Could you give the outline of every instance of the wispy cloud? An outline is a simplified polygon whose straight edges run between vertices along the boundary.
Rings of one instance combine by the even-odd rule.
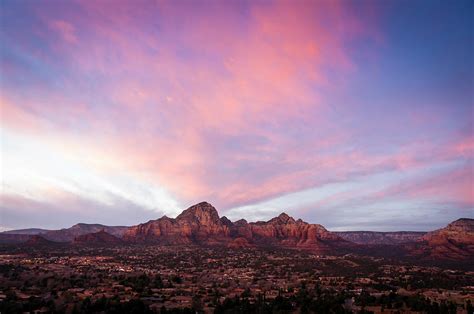
[[[451,86],[450,77],[466,66],[453,61],[452,72],[438,78],[450,81],[432,82],[433,74],[422,69],[439,66],[439,60],[419,57],[419,66],[401,64],[406,47],[393,42],[402,37],[392,33],[390,11],[384,6],[353,5],[340,1],[290,3],[285,1],[219,3],[206,1],[202,4],[146,1],[116,3],[81,1],[57,4],[46,0],[45,5],[5,3],[2,10],[1,54],[0,67],[6,78],[1,80],[2,162],[2,193],[41,202],[38,212],[60,202],[77,209],[62,198],[65,194],[92,204],[95,209],[129,205],[152,213],[173,215],[188,205],[205,199],[213,203],[226,215],[265,218],[291,207],[293,213],[318,222],[317,210],[310,207],[331,208],[345,214],[354,203],[372,213],[384,198],[397,203],[396,210],[409,212],[416,202],[435,209],[440,204],[453,203],[453,215],[464,213],[461,209],[472,205],[472,96],[461,89],[454,99],[452,93],[436,86]],[[426,78],[427,85],[414,91],[397,78],[403,76],[413,82]],[[439,173],[438,166],[455,163],[458,167],[449,173]],[[440,49],[435,43],[427,42],[426,49]],[[335,215],[327,223],[337,226]]]

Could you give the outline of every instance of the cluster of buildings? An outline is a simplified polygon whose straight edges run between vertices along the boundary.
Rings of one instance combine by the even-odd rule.
[[[303,289],[332,291],[336,294],[347,295],[344,306],[347,310],[356,312],[361,310],[361,306],[357,304],[358,296],[365,293],[377,298],[394,292],[401,296],[421,296],[434,302],[450,301],[463,306],[469,301],[474,304],[474,272],[449,270],[433,267],[410,266],[399,264],[388,264],[382,259],[350,255],[342,256],[322,256],[300,251],[252,249],[231,250],[222,248],[209,248],[149,246],[145,247],[116,247],[96,252],[92,249],[75,248],[76,252],[49,252],[43,255],[16,254],[0,256],[0,303],[7,301],[25,302],[34,299],[41,300],[42,308],[47,310],[47,303],[59,307],[88,299],[93,302],[104,298],[126,302],[139,299],[157,313],[163,308],[198,308],[206,312],[212,312],[216,305],[223,302],[226,298],[245,297],[251,302],[274,299],[279,296],[292,299]],[[384,309],[382,305],[367,305],[366,309],[375,312],[391,313],[391,309]]]

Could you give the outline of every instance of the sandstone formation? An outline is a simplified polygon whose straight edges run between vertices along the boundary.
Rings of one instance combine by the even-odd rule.
[[[427,259],[439,259],[462,260],[472,259],[474,262],[474,219],[465,218],[461,218],[449,224],[447,227],[430,232],[421,238],[416,245],[407,246],[411,255],[419,256],[419,257]]]
[[[229,228],[220,219],[216,209],[211,205],[205,202],[202,202],[187,209],[174,219],[164,216],[159,219],[150,221],[146,223],[131,227],[124,233],[124,240],[131,242],[145,242],[167,244],[215,244],[223,242],[227,242],[230,233]]]
[[[32,235],[26,242],[25,244],[29,246],[44,246],[53,244],[56,242],[50,241],[46,239],[40,235]]]
[[[220,218],[215,208],[208,203],[202,202],[187,209],[175,219],[165,217],[129,228],[124,235],[124,240],[131,242],[144,242],[168,244],[199,244],[208,245],[225,244],[231,247],[247,247],[252,245],[269,246],[278,246],[314,249],[324,251],[349,247],[350,243],[344,240],[335,234],[326,230],[323,226],[315,224],[309,224],[300,220],[296,221],[291,217],[284,213],[266,222],[249,223],[242,219],[234,223],[225,217]]]
[[[444,228],[430,232],[371,232],[365,231],[343,232],[330,232],[320,225],[307,223],[300,219],[296,220],[285,213],[267,221],[247,222],[244,218],[233,222],[224,216],[220,218],[216,209],[209,203],[203,202],[188,208],[175,218],[164,217],[131,227],[79,223],[69,228],[58,230],[31,229],[15,230],[0,233],[0,244],[11,245],[22,243],[29,245],[45,245],[57,242],[72,242],[76,244],[107,245],[123,244],[194,245],[211,246],[218,245],[234,249],[269,246],[274,247],[307,249],[324,253],[342,253],[349,252],[360,254],[395,257],[408,257],[423,260],[438,260],[467,261],[474,260],[474,219],[464,218],[454,221]]]

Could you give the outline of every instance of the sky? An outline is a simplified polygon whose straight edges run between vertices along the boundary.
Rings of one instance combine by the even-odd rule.
[[[474,66],[473,61],[474,1],[367,0],[353,1],[306,0],[286,1],[143,1],[1,0],[0,5],[0,230],[34,227],[61,228],[80,222],[113,225],[133,225],[166,215],[172,218],[193,204],[207,200],[229,219],[266,220],[284,211],[294,217],[321,224],[332,230],[433,230],[461,217],[474,218]]]

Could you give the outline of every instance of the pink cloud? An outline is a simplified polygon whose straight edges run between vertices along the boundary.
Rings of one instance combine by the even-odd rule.
[[[76,30],[74,26],[72,24],[62,20],[55,20],[50,22],[50,28],[57,32],[63,40],[71,44],[75,44],[79,41],[76,35]]]
[[[344,88],[345,79],[358,68],[347,49],[348,44],[362,36],[380,37],[371,21],[362,21],[338,2],[303,2],[294,5],[284,2],[251,4],[243,13],[230,5],[215,4],[203,8],[182,3],[160,2],[137,6],[125,1],[113,6],[105,2],[84,1],[79,4],[83,14],[68,12],[60,20],[43,15],[47,25],[59,35],[60,41],[51,39],[54,51],[68,72],[61,84],[69,97],[59,97],[57,89],[43,89],[40,99],[27,95],[17,96],[14,101],[2,102],[2,121],[8,128],[22,132],[34,132],[56,144],[65,143],[64,151],[90,151],[93,156],[107,156],[99,166],[106,171],[125,172],[166,186],[173,194],[187,202],[208,198],[226,208],[357,176],[393,169],[408,171],[430,163],[426,158],[434,150],[445,154],[433,161],[472,155],[472,141],[447,149],[438,149],[435,144],[408,143],[389,152],[367,152],[364,147],[357,147],[351,129],[339,124],[324,94]],[[49,64],[48,56],[39,55],[38,59]],[[350,104],[341,109],[351,116]],[[424,123],[416,114],[415,123]],[[160,19],[153,18],[153,13],[159,14]]]

